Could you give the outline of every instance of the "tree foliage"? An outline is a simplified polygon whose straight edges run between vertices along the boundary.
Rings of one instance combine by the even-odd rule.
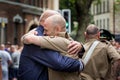
[[[119,12],[120,8],[120,0],[115,0],[114,4],[115,10],[115,12]]]
[[[78,23],[78,25],[75,36],[75,38],[74,36],[75,40],[79,40],[78,41],[80,40],[83,41],[84,39],[84,32],[86,28],[86,27],[89,23],[91,19],[90,11],[91,3],[96,0],[60,0],[60,9],[71,9],[71,14],[72,20],[70,21],[74,22],[72,21],[77,21]],[[71,28],[74,29],[74,27]]]

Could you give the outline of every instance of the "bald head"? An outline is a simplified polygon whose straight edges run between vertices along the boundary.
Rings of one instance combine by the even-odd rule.
[[[99,30],[97,26],[93,24],[92,24],[88,25],[88,26],[86,30],[87,35],[93,35],[97,34]]]
[[[53,15],[49,17],[45,20],[45,23],[50,22],[52,23],[50,24],[54,27],[58,27],[61,28],[61,31],[65,31],[66,27],[66,22],[63,16],[59,15]]]
[[[85,35],[86,39],[99,39],[100,35],[100,34],[99,30],[97,26],[93,24],[92,24],[88,25],[88,27],[86,29]]]
[[[59,32],[65,32],[66,31],[66,27],[64,26],[66,26],[66,22],[64,18],[62,17],[64,16],[58,15],[53,15],[49,17],[45,20],[44,25],[44,34],[50,36],[55,36],[59,34]]]
[[[4,50],[5,49],[5,45],[4,44],[0,44],[0,50]]]
[[[43,21],[44,22],[46,18],[47,18],[53,15],[57,14],[58,15],[62,15],[60,13],[54,10],[47,10],[44,12],[43,13],[41,16],[39,21],[42,22]]]

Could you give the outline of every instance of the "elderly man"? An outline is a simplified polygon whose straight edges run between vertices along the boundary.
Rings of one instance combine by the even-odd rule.
[[[81,66],[84,65],[80,62],[82,61],[75,60],[71,58],[64,56],[60,55],[58,52],[46,49],[40,49],[40,47],[38,46],[32,45],[32,44],[30,45],[25,45],[22,52],[20,60],[19,75],[19,79],[22,80],[48,80],[48,69],[47,69],[48,67],[51,68],[55,70],[64,71],[72,72],[76,71],[81,70]],[[48,18],[48,17],[56,14],[60,14],[58,12],[50,10],[48,10],[44,12],[42,16],[41,14],[40,23],[40,25],[43,25],[39,27],[35,30],[38,32],[38,36],[43,36],[43,28],[44,24],[43,24],[46,18]]]

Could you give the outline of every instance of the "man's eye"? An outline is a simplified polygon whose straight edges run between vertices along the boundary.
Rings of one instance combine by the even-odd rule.
[[[46,29],[45,32],[47,31]]]

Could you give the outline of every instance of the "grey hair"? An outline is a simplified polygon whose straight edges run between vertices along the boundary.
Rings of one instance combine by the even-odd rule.
[[[89,24],[86,30],[87,35],[94,35],[98,33],[99,32],[99,28],[95,25],[94,24],[90,24],[90,26]]]
[[[43,19],[44,20],[49,17],[56,14],[58,15],[62,15],[60,13],[54,10],[47,10],[45,11],[44,11],[40,17],[39,21],[40,23]]]
[[[63,16],[59,15],[54,15],[49,17],[46,19],[51,19],[51,24],[52,22],[53,26],[55,26],[59,25],[61,27],[62,31],[65,31],[66,29],[66,22]]]

